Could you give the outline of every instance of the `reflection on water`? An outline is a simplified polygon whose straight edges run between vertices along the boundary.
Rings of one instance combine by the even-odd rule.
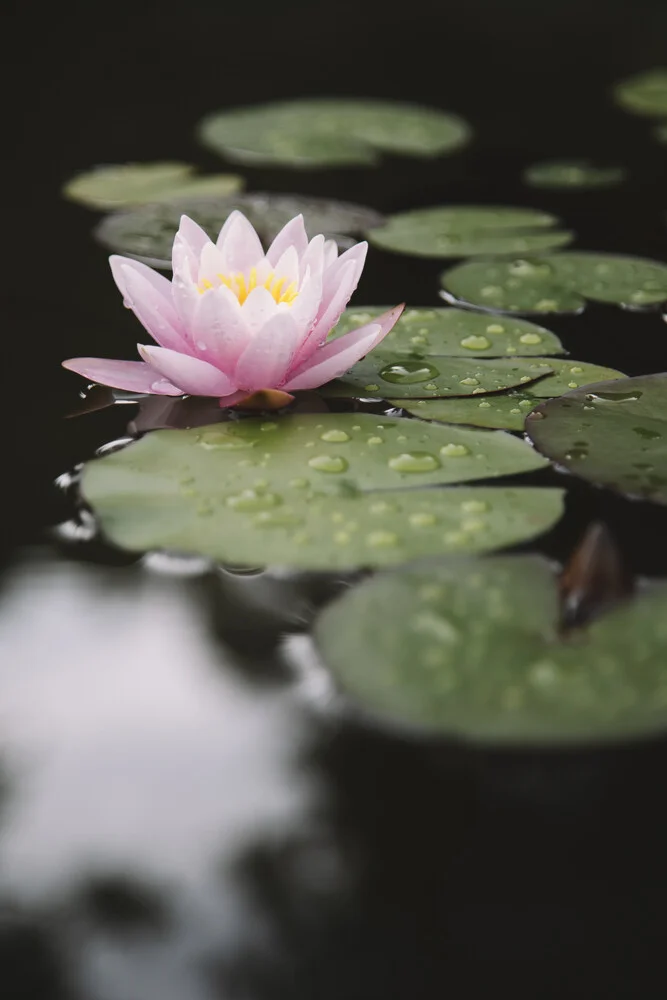
[[[230,873],[247,843],[261,838],[280,839],[296,826],[304,829],[316,788],[297,762],[306,727],[283,695],[252,691],[230,667],[230,654],[208,635],[191,591],[167,577],[130,568],[111,571],[35,558],[9,577],[0,605],[0,702],[2,706],[1,762],[6,784],[0,845],[0,882],[3,897],[23,916],[59,915],[51,930],[68,961],[77,996],[98,1000],[203,1000],[210,995],[202,970],[248,937],[260,943],[268,931]],[[96,918],[115,913],[115,922],[146,926],[140,938],[120,937]]]

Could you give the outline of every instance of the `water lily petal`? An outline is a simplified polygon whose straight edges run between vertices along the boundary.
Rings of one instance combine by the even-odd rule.
[[[300,367],[293,370],[282,388],[287,391],[310,389],[322,385],[343,374],[358,361],[376,347],[391,330],[399,318],[404,308],[404,303],[380,315],[372,322],[328,343],[317,350]]]
[[[181,242],[186,245],[197,259],[200,255],[205,245],[212,241],[204,229],[186,215],[182,215],[180,219],[180,223],[176,238]]]
[[[241,307],[243,318],[250,332],[254,334],[267,322],[278,313],[279,307],[270,292],[265,288],[260,286],[254,289],[250,293]],[[289,308],[288,306],[281,306],[282,310]]]
[[[142,358],[164,377],[180,387],[181,391],[192,395],[213,396],[227,395],[235,391],[237,387],[229,377],[208,362],[170,350],[143,345],[137,345]]]
[[[308,244],[308,237],[305,228],[303,216],[300,214],[288,222],[278,233],[269,247],[266,255],[270,263],[274,266],[288,247],[293,246],[296,250],[299,257],[306,251]]]
[[[335,240],[326,240],[324,250],[324,268],[327,269],[338,259],[338,246]]]
[[[279,388],[284,380],[293,358],[298,337],[299,329],[292,317],[287,311],[274,316],[254,336],[238,362],[234,375],[234,381],[239,387],[251,390]]]
[[[174,350],[190,351],[181,322],[172,301],[170,283],[164,278],[164,287],[153,279],[162,278],[146,266],[143,271],[134,266],[135,262],[124,262],[123,258],[115,257],[110,260],[113,275],[124,296],[124,302],[135,314],[145,328],[159,345]],[[148,278],[144,272],[149,273],[152,277]]]
[[[300,272],[303,276],[308,268],[312,274],[321,273],[325,265],[325,257],[326,243],[325,238],[321,233],[312,239],[309,244],[300,261]]]
[[[239,357],[250,341],[251,334],[244,317],[244,312],[235,295],[227,287],[222,286],[199,295],[191,326],[195,349],[198,355],[223,371],[229,373],[233,372]]]
[[[225,260],[223,255],[219,249],[211,242],[207,242],[204,246],[200,256],[197,280],[200,285],[207,282],[216,286],[220,283],[219,274],[225,274]]]
[[[285,279],[282,288],[283,293],[292,282],[298,285],[300,274],[299,257],[297,251],[293,246],[288,246],[275,264],[275,275],[276,279]]]
[[[167,381],[149,364],[142,362],[83,357],[62,361],[62,366],[96,383],[133,392],[143,392],[174,396],[182,394],[182,390]]]
[[[363,241],[350,248],[334,261],[326,270],[323,291],[323,309],[327,307],[331,299],[336,293],[340,284],[342,274],[348,272],[350,263],[354,263],[355,271],[355,276],[350,294],[355,289],[364,267],[368,246],[367,242]]]
[[[171,302],[171,283],[166,277],[143,263],[120,255],[113,254],[109,258],[109,264],[115,281],[124,298],[124,303],[128,308],[132,308],[131,301],[132,296],[128,294],[126,277],[128,270],[144,278],[152,287],[156,293],[166,300],[167,305]],[[175,315],[173,322],[177,322]]]
[[[202,296],[197,283],[199,263],[197,259],[190,257],[191,251],[184,244],[179,245],[175,242],[172,255],[173,276],[171,284],[171,292],[172,300],[180,321],[185,331],[188,342],[192,343],[191,330],[194,316]]]
[[[337,323],[345,308],[357,281],[356,266],[355,261],[350,261],[345,266],[339,276],[339,285],[335,293],[331,298],[327,309],[322,312],[321,299],[318,309],[319,314],[316,321],[302,343],[294,363],[298,365],[306,361],[310,354],[323,344],[329,332]]]
[[[299,327],[300,333],[299,351],[309,335],[319,311],[322,293],[322,271],[316,271],[313,275],[308,267],[303,278],[299,293],[290,306],[290,314]]]
[[[264,252],[258,236],[252,225],[241,212],[235,210],[230,215],[223,226],[217,241],[217,246],[223,255],[224,263],[223,273],[247,272],[264,257]]]

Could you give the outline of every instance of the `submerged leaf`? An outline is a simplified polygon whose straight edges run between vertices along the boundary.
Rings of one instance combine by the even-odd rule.
[[[102,220],[94,232],[98,241],[115,252],[124,253],[157,267],[169,268],[174,237],[178,229],[181,215],[186,214],[214,238],[233,209],[242,211],[258,232],[265,244],[269,243],[286,223],[299,214],[303,214],[308,233],[312,237],[320,233],[337,240],[340,246],[353,244],[348,234],[356,234],[382,221],[382,216],[370,208],[349,203],[313,197],[252,192],[225,198],[197,197],[180,198],[172,202],[144,206],[135,210],[115,213]]]

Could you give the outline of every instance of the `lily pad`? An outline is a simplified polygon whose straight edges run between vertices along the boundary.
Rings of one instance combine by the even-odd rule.
[[[552,369],[542,366],[537,370],[531,359],[480,359],[454,358],[428,359],[407,358],[403,355],[375,350],[351,368],[342,378],[322,387],[319,392],[326,396],[380,398],[431,398],[443,396],[477,396],[525,384],[541,377]]]
[[[565,359],[541,358],[530,359],[528,367],[535,375],[542,371],[546,373],[551,369],[553,373],[526,387],[526,391],[530,396],[544,398],[557,396],[593,382],[604,380],[620,379],[625,377],[623,373],[614,369],[571,359]]]
[[[382,223],[382,216],[373,210],[359,205],[319,198],[252,192],[225,198],[182,198],[160,204],[147,205],[132,211],[114,213],[102,220],[94,232],[98,241],[115,252],[126,254],[156,267],[169,268],[173,241],[182,214],[186,214],[197,222],[214,238],[231,212],[236,209],[242,211],[254,226],[265,243],[269,243],[283,226],[296,215],[303,213],[307,231],[311,237],[321,233],[343,245],[352,245],[351,234],[359,234],[367,228]]]
[[[432,157],[457,150],[470,140],[470,128],[460,117],[432,108],[375,100],[310,99],[266,104],[216,112],[206,117],[198,126],[199,137],[206,146],[235,162],[250,164],[272,164],[295,168],[305,168],[373,165],[379,161],[381,153],[395,153],[418,157]]]
[[[408,400],[400,399],[389,400],[395,405],[399,406],[415,416],[425,420],[433,420],[445,423],[504,429],[512,431],[523,431],[526,416],[539,404],[537,399],[524,392],[511,391],[506,393],[495,393],[478,399],[474,397],[459,397],[447,399]]]
[[[529,313],[580,312],[585,306],[585,299],[621,305],[626,308],[640,308],[667,300],[667,265],[651,260],[588,252],[567,252],[526,259],[464,262],[441,275],[444,297],[449,301],[466,303],[489,311]]]
[[[525,320],[515,319],[500,321],[490,319],[488,315],[455,308],[407,308],[382,343],[383,349],[416,357],[458,356],[463,357],[505,357],[509,355],[561,354],[565,353],[559,338],[549,330]],[[350,307],[344,313],[332,336],[339,336],[369,322],[389,307]]]
[[[267,421],[251,418],[190,430],[156,431],[123,449],[87,463],[82,476],[82,493],[95,509],[105,534],[120,546],[134,550],[165,548],[197,552],[228,562],[246,564],[280,564],[324,569],[383,565],[448,548],[480,551],[535,536],[555,522],[561,514],[562,490],[529,488],[424,490],[425,486],[467,481],[536,470],[548,463],[524,442],[501,431],[477,431],[360,414],[312,414]]]
[[[540,405],[526,423],[526,430],[538,449],[544,454],[576,475],[629,496],[643,498],[662,504],[667,504],[667,372],[612,381],[597,382]]]
[[[389,216],[381,227],[369,230],[366,235],[371,244],[381,249],[416,256],[442,258],[467,256],[481,254],[510,254],[538,252],[563,246],[572,241],[574,234],[554,228],[559,221],[555,216],[533,209],[498,206],[442,206],[416,210]]]
[[[534,164],[524,171],[523,179],[529,186],[548,189],[586,189],[613,186],[622,182],[627,175],[623,167],[599,167],[585,160],[562,161],[546,161]]]
[[[667,587],[662,584],[610,612],[567,639],[560,638],[558,581],[549,563],[540,556],[527,556],[435,560],[376,576],[344,594],[325,609],[316,624],[313,638],[347,700],[365,713],[420,734],[457,737],[476,742],[545,745],[606,741],[661,730],[667,725]]]
[[[618,104],[627,110],[638,115],[662,117],[667,116],[667,67],[660,67],[634,76],[617,83],[614,89],[614,95]]]
[[[190,164],[178,162],[159,163],[137,163],[106,165],[78,174],[64,185],[63,193],[66,198],[93,208],[111,209],[126,205],[163,201],[183,197],[216,196],[222,197],[232,195],[244,186],[243,178],[235,175],[221,174],[205,176],[193,176],[195,168]]]

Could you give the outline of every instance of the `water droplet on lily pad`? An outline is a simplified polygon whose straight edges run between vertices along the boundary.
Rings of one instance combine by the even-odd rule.
[[[342,456],[322,455],[317,455],[308,460],[308,465],[312,468],[320,472],[331,473],[343,473],[348,467],[348,463]]]
[[[388,463],[389,467],[395,471],[402,473],[418,473],[432,471],[439,467],[440,464],[435,456],[426,452],[406,452],[389,459]]]

